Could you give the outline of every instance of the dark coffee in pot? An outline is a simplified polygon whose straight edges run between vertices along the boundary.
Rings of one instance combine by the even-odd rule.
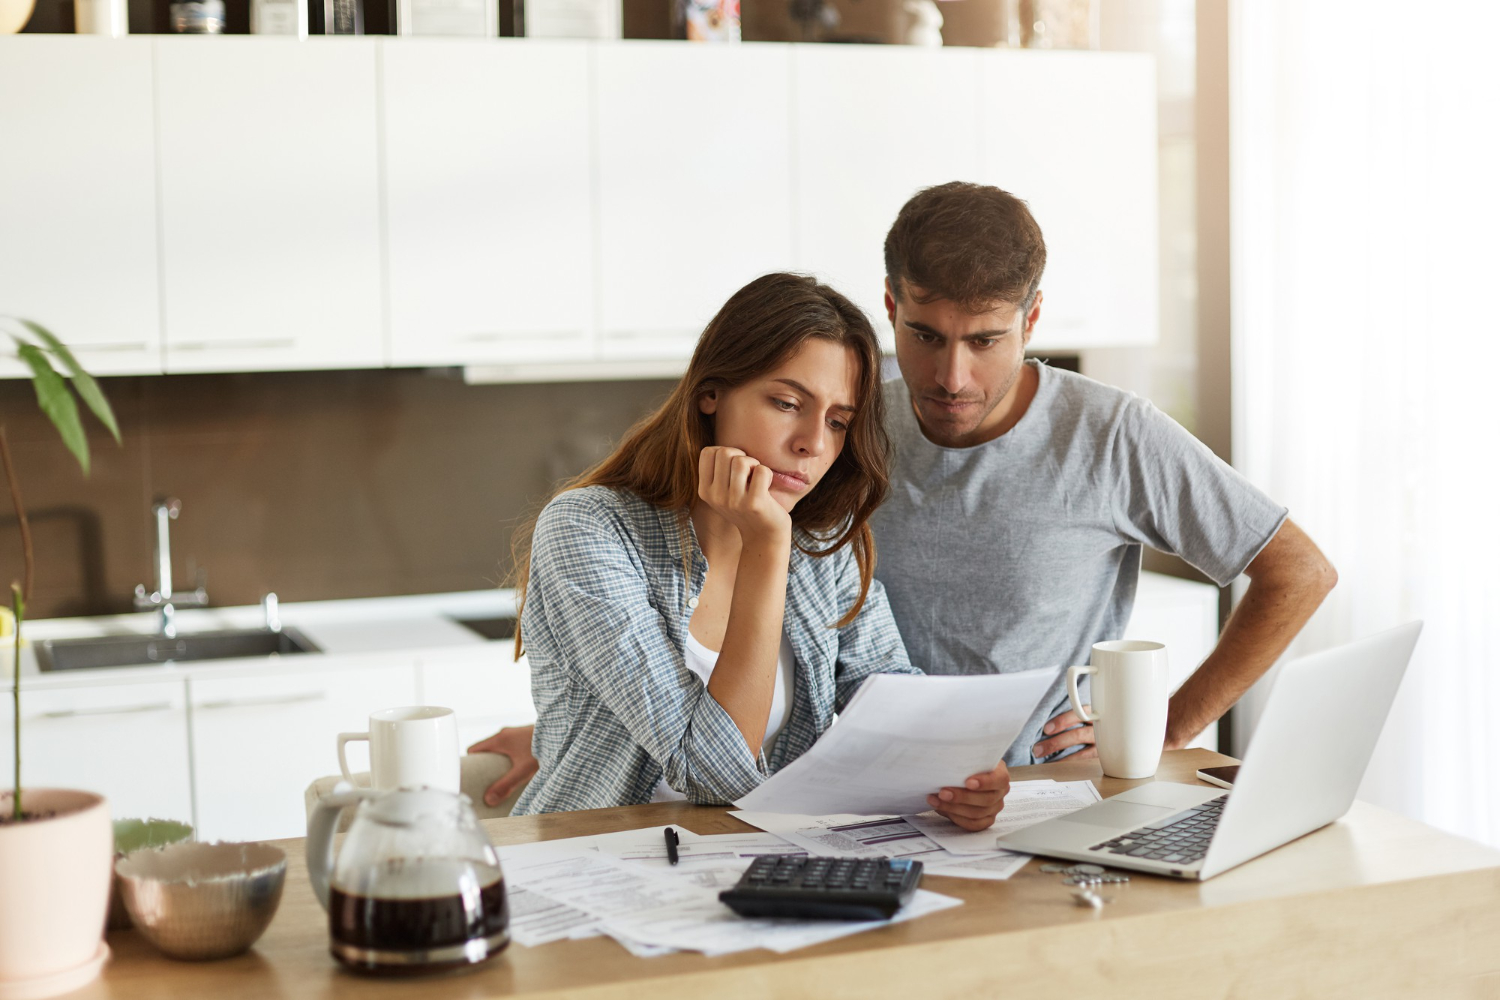
[[[331,885],[329,905],[331,952],[345,966],[363,972],[406,975],[431,973],[479,963],[502,950],[508,943],[508,907],[503,878],[499,869],[474,863],[445,860],[418,859],[394,863],[380,873],[372,892]]]

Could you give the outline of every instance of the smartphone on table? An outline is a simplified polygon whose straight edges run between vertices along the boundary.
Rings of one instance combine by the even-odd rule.
[[[1196,773],[1198,778],[1212,784],[1231,789],[1240,765],[1228,765],[1199,769]]]

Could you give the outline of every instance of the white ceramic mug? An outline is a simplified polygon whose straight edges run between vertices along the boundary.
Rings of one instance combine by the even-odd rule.
[[[371,786],[379,790],[427,786],[457,793],[460,789],[460,764],[456,715],[451,709],[433,706],[388,708],[369,715],[369,732],[339,734],[337,740],[339,765],[345,780],[354,781],[346,759],[346,744],[357,741],[369,741]]]
[[[1074,711],[1085,721],[1093,724],[1097,752],[1105,775],[1130,779],[1148,778],[1156,773],[1164,746],[1169,683],[1166,648],[1162,643],[1138,640],[1116,640],[1093,644],[1090,666],[1069,666],[1067,674],[1069,697]],[[1085,674],[1092,675],[1092,712],[1086,710],[1078,690],[1078,679]]]

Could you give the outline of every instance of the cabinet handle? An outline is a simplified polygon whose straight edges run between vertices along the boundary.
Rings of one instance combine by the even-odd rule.
[[[101,343],[91,344],[87,343],[77,344],[70,344],[69,348],[76,354],[83,353],[115,353],[144,352],[148,350],[149,345],[143,341],[135,343]]]
[[[678,340],[694,340],[700,335],[690,330],[682,329],[662,329],[658,330],[610,330],[605,332],[606,339],[613,341],[653,340],[657,339]]]
[[[327,694],[323,691],[318,691],[279,696],[251,697],[204,702],[193,706],[197,710],[218,710],[238,708],[286,705],[326,700]]]
[[[135,714],[171,710],[172,704],[169,700],[135,705],[97,708],[56,710],[42,713],[32,717],[36,720],[57,719],[92,716]]]
[[[580,340],[585,337],[585,332],[580,330],[560,330],[556,331],[500,331],[476,332],[459,335],[456,339],[462,342],[479,343],[506,342],[510,341],[527,342],[537,340],[549,341]]]
[[[169,350],[180,351],[234,350],[271,350],[290,349],[296,346],[295,338],[271,339],[239,339],[169,343]]]

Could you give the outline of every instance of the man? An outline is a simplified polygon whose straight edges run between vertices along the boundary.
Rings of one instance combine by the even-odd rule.
[[[888,428],[893,448],[891,496],[872,521],[878,549],[877,568],[912,662],[933,675],[1005,672],[1088,663],[1092,643],[1119,637],[1130,618],[1144,546],[1177,554],[1223,587],[1245,572],[1251,583],[1211,654],[1170,699],[1166,747],[1180,749],[1226,712],[1281,654],[1336,582],[1336,572],[1313,543],[1276,505],[1151,404],[1130,394],[1023,358],[1041,315],[1045,242],[1024,202],[997,188],[954,182],[921,191],[904,206],[886,239],[886,311],[894,327],[901,378],[887,383]],[[1012,767],[1070,755],[1093,756],[1094,730],[1070,710],[1061,675],[1005,758]],[[529,729],[507,729],[469,749],[509,754],[516,766],[485,795],[495,805],[534,773]]]
[[[872,520],[879,558],[877,567],[912,662],[931,674],[984,673],[1088,663],[1092,643],[1119,638],[1131,615],[1143,546],[1177,554],[1223,587],[1245,572],[1251,583],[1214,650],[1170,700],[1166,747],[1181,748],[1227,711],[1279,656],[1336,582],[1336,573],[1311,540],[1271,501],[1151,404],[1128,393],[1023,358],[1041,315],[1045,243],[1025,203],[996,188],[952,182],[920,192],[903,207],[885,242],[886,308],[894,327],[901,378],[887,383],[888,423],[893,449],[892,495]],[[1072,712],[1060,677],[1005,759],[1013,767],[1076,752],[1092,756],[1093,729]]]

